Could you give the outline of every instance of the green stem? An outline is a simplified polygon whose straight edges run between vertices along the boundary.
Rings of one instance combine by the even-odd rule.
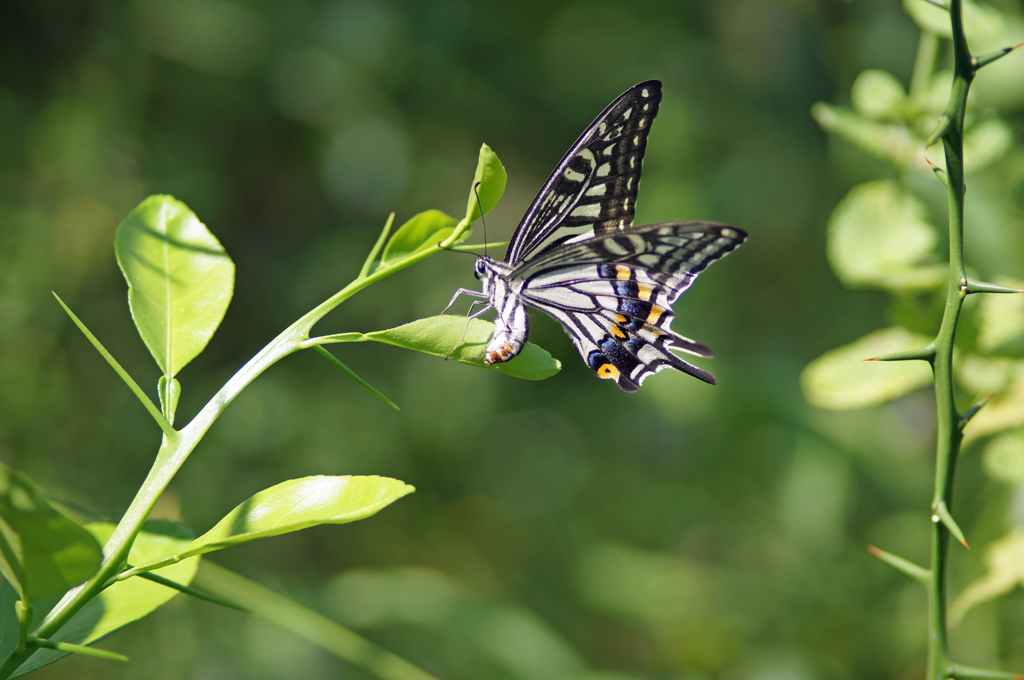
[[[444,242],[415,253],[388,266],[379,268],[368,276],[361,275],[340,291],[299,319],[268,344],[233,376],[224,385],[185,428],[179,431],[165,430],[161,445],[151,469],[128,509],[104,547],[104,559],[97,573],[86,582],[68,591],[33,633],[36,638],[52,638],[82,607],[99,594],[127,563],[129,551],[151,510],[174,476],[214,422],[240,392],[259,375],[285,356],[304,348],[312,327],[329,312],[361,290],[456,243],[470,227],[469,219],[463,219]],[[0,680],[8,678],[34,653],[34,649],[23,649],[12,654],[0,666]]]
[[[934,513],[951,512],[955,467],[962,438],[960,426],[962,418],[956,406],[953,384],[952,364],[955,335],[968,284],[963,258],[964,200],[965,189],[963,167],[963,130],[968,90],[974,73],[963,29],[961,0],[951,0],[950,9],[954,55],[954,79],[951,96],[943,117],[949,121],[941,135],[946,161],[949,213],[949,252],[950,268],[945,309],[939,333],[934,343],[936,351],[933,363],[938,426],[936,470],[932,507]],[[931,577],[928,589],[929,607],[928,663],[926,677],[930,680],[944,680],[953,675],[955,667],[949,656],[946,616],[946,578],[950,532],[945,521],[932,521]]]

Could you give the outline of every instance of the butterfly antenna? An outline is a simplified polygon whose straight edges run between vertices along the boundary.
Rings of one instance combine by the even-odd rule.
[[[484,248],[484,257],[487,257],[487,248],[486,225],[484,218],[484,213],[478,192],[478,188],[482,182],[476,182],[473,187],[473,188],[481,215],[481,220],[483,228]]]

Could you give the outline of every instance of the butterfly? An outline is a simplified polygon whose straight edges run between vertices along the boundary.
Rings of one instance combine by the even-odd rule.
[[[626,392],[635,392],[647,376],[670,367],[715,385],[714,375],[679,358],[672,349],[707,358],[715,356],[709,347],[674,333],[670,327],[674,315],[670,306],[707,266],[739,247],[747,237],[744,231],[728,225],[706,222],[669,222],[643,226],[632,225],[647,137],[661,99],[661,82],[652,79],[632,87],[610,104],[588,127],[556,166],[514,233],[503,262],[483,256],[477,259],[474,273],[483,290],[458,289],[448,307],[462,294],[486,299],[471,304],[471,319],[493,308],[498,312],[492,337],[483,354],[488,365],[510,360],[522,350],[530,330],[526,305],[542,310],[562,324],[590,369],[600,378],[612,379]],[[474,305],[487,305],[473,314]]]

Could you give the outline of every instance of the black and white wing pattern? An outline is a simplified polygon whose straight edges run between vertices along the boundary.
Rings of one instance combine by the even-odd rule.
[[[526,213],[514,234],[506,256],[506,262],[516,265],[544,250],[577,238],[605,233],[632,226],[641,168],[649,131],[662,97],[660,81],[650,80],[632,87],[608,106],[576,141],[559,163]]]
[[[568,331],[585,362],[599,378],[614,379],[623,391],[635,392],[647,376],[670,366],[714,385],[714,375],[679,358],[671,350],[676,349],[704,357],[714,356],[709,347],[675,334],[670,328],[674,316],[670,305],[687,289],[701,271],[742,244],[747,233],[727,225],[702,222],[682,222],[633,227],[552,248],[512,272],[510,279],[523,279],[522,300],[556,318]]]

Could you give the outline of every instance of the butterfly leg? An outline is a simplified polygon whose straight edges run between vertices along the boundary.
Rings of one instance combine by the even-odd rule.
[[[442,310],[441,315],[442,315],[452,306],[459,296],[464,294],[475,297],[488,298],[488,294],[478,291],[474,291],[469,289],[461,288],[456,291],[456,292],[446,307]]]
[[[471,321],[488,311],[492,308],[492,304],[486,301],[475,301],[471,304],[469,312],[471,312],[474,306],[482,304],[486,306],[475,314],[471,313],[467,315],[467,323],[459,340],[450,352],[445,357],[446,361],[463,342]]]

